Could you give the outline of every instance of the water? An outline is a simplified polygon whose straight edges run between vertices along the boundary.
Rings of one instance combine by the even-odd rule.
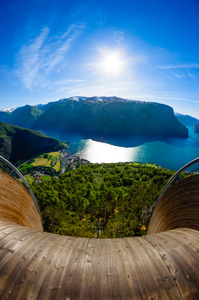
[[[50,132],[45,132],[45,134],[64,140],[70,141],[69,147],[69,151],[73,153],[77,153],[80,157],[88,160],[93,163],[129,162],[131,161],[135,162],[148,163],[148,162],[156,164],[169,169],[177,170],[190,161],[199,156],[199,135],[194,133],[191,127],[188,127],[189,131],[189,139],[182,139],[176,138],[159,141],[153,141],[143,138],[131,138],[125,139],[119,138],[100,141],[95,141],[91,139],[81,139],[81,136],[72,134],[70,135],[60,135]],[[134,146],[129,147],[130,144]]]

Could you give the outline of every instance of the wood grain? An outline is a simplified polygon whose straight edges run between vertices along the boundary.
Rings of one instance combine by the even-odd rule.
[[[7,174],[0,172],[0,299],[26,300],[65,299],[95,300],[102,299],[164,299],[199,299],[199,231],[189,227],[197,227],[199,215],[197,200],[197,177],[180,182],[175,188],[167,192],[168,198],[163,199],[163,203],[156,207],[151,227],[158,231],[158,226],[162,229],[169,228],[178,225],[175,229],[142,237],[118,239],[99,239],[77,238],[63,236],[42,232],[40,214],[31,197],[21,184]],[[184,223],[186,228],[177,228]],[[189,222],[181,221],[188,218]],[[153,224],[157,219],[158,225]],[[163,218],[162,222],[158,218]],[[172,220],[173,216],[176,220]]]
[[[179,228],[184,227],[199,230],[199,175],[193,175],[195,176],[188,177],[181,181],[165,192],[155,209],[151,218],[147,234],[151,234],[170,230],[175,228]]]
[[[41,217],[37,207],[32,197],[26,188],[15,179],[8,174],[4,172],[0,171],[0,220],[9,220],[21,225],[39,230],[43,230],[42,222],[41,221]]]

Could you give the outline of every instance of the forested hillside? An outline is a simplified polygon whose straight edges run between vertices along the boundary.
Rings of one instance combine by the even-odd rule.
[[[4,123],[0,122],[0,155],[1,155],[12,162],[18,165],[20,161],[25,161],[38,155],[44,152],[56,151],[65,147],[65,144],[57,140],[35,131]]]
[[[35,183],[32,187],[39,204],[41,211],[45,230],[55,233],[74,236],[87,237],[111,238],[137,236],[145,234],[151,214],[151,208],[164,185],[175,172],[157,166],[148,164],[144,165],[136,163],[118,163],[116,164],[91,164],[69,172],[61,176],[57,179],[53,178],[52,180],[40,183]]]

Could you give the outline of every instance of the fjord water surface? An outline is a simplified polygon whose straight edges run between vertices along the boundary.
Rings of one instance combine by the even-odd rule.
[[[169,169],[177,170],[190,161],[199,156],[199,135],[194,133],[192,128],[188,126],[189,132],[189,138],[185,139],[180,138],[176,138],[160,140],[151,140],[147,138],[133,137],[125,138],[112,138],[104,140],[82,139],[80,135],[70,134],[62,135],[54,134],[51,132],[43,132],[46,134],[63,140],[70,141],[68,151],[77,154],[82,158],[86,159],[93,163],[130,162],[153,163]]]

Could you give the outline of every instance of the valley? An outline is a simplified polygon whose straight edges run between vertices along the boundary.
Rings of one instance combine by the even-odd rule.
[[[77,169],[80,166],[84,165],[89,164],[89,161],[80,158],[76,155],[67,152],[67,149],[63,149],[57,152],[44,153],[39,156],[29,160],[24,163],[18,167],[18,169],[29,183],[36,182],[40,182],[52,179],[53,177],[57,178],[60,175],[66,172]]]
[[[0,154],[13,162],[32,187],[40,206],[45,230],[51,232],[65,235],[101,238],[137,236],[146,234],[152,207],[156,198],[167,181],[179,167],[188,161],[189,156],[195,158],[199,148],[199,136],[193,129],[198,120],[189,116],[175,115],[172,109],[164,105],[134,101],[129,101],[118,98],[81,98],[65,99],[39,107],[23,107],[10,112],[5,116],[5,112],[1,112],[8,122],[14,122],[35,128],[42,127],[42,134],[38,131],[0,122]],[[97,119],[91,128],[93,118]],[[20,119],[20,110],[24,117]],[[32,116],[27,123],[28,115]]]
[[[158,103],[131,100],[127,100],[117,97],[72,97],[35,106],[28,105],[14,109],[16,110],[0,111],[0,120],[30,128],[35,128],[37,131],[29,131],[37,135],[45,134],[45,139],[50,136],[55,144],[49,147],[47,151],[42,148],[43,141],[41,144],[38,139],[31,144],[30,139],[26,139],[26,147],[16,146],[21,151],[15,150],[15,143],[12,145],[15,129],[8,128],[9,124],[3,126],[2,137],[0,145],[0,153],[13,162],[18,165],[32,157],[34,157],[45,152],[52,152],[58,149],[64,149],[65,145],[69,146],[68,150],[72,155],[76,155],[80,158],[94,163],[109,162],[120,162],[137,161],[143,163],[151,162],[169,169],[177,169],[187,162],[193,159],[199,155],[199,135],[197,132],[197,124],[199,120],[190,116],[174,113],[172,107]],[[6,140],[4,136],[5,130],[7,127]],[[23,156],[23,161],[21,161],[21,156]]]

